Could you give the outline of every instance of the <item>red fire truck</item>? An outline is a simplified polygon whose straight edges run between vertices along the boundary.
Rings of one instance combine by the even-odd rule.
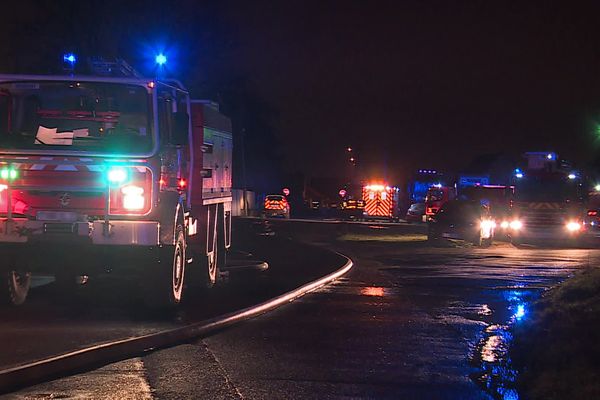
[[[2,284],[0,290],[5,300],[13,304],[24,303],[29,288],[31,273],[49,273],[55,275],[58,287],[70,288],[77,277],[93,275],[111,269],[138,273],[148,299],[161,306],[181,302],[188,279],[196,276],[205,286],[212,286],[218,281],[231,240],[231,184],[232,140],[230,119],[219,113],[217,105],[204,101],[193,101],[180,82],[143,79],[138,76],[66,76],[0,75],[0,244]]]
[[[363,186],[362,194],[364,205],[364,210],[363,214],[365,219],[380,219],[397,220],[399,211],[398,208],[398,189],[384,184],[371,184]]]
[[[449,187],[443,186],[438,184],[433,186],[428,189],[425,199],[425,213],[428,218],[436,214],[445,203],[456,198],[456,192],[454,187]]]

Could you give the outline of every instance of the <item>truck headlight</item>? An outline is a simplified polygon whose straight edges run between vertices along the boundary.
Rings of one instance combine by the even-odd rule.
[[[522,222],[519,220],[512,220],[509,225],[512,230],[520,230],[523,226]]]
[[[483,220],[480,222],[481,234],[482,238],[487,239],[491,237],[492,235],[493,230],[496,226],[495,220],[491,220],[487,219],[489,220]]]
[[[123,207],[128,210],[139,210],[143,209],[145,205],[144,190],[143,188],[136,186],[131,185],[122,188],[121,190],[123,194]]]
[[[581,229],[581,225],[579,222],[575,221],[571,221],[566,224],[566,226],[567,230],[571,232],[575,232],[580,230]]]
[[[485,231],[489,231],[496,227],[496,224],[494,220],[482,220],[480,224],[481,229]]]

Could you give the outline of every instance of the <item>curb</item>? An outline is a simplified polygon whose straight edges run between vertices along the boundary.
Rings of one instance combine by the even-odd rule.
[[[353,266],[353,260],[339,253],[335,253],[347,260],[343,267],[334,272],[291,291],[259,304],[215,318],[201,322],[157,333],[105,343],[4,370],[0,370],[0,394],[9,393],[18,389],[81,371],[94,369],[107,364],[134,357],[144,353],[171,346],[204,336],[232,325],[258,316],[292,301],[333,281],[348,272]]]

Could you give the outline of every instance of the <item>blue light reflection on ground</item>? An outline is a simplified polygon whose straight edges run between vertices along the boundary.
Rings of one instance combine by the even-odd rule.
[[[523,285],[519,284],[508,290],[504,290],[502,294],[503,303],[507,305],[506,312],[499,310],[495,314],[507,319],[498,324],[491,324],[484,330],[484,335],[477,348],[477,354],[473,357],[479,365],[480,369],[477,379],[493,397],[505,400],[518,400],[520,397],[516,389],[516,383],[518,372],[514,369],[513,364],[508,352],[513,339],[511,328],[514,324],[520,323],[526,319],[528,304],[541,294],[538,290],[528,288]]]

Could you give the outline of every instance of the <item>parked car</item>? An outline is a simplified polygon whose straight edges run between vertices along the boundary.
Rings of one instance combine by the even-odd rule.
[[[440,208],[439,212],[429,218],[428,225],[428,241],[435,242],[444,239],[460,239],[468,241],[478,246],[486,247],[492,244],[494,234],[495,222],[490,215],[489,209],[478,202],[462,200],[453,200],[446,203]]]
[[[407,222],[423,222],[423,218],[425,214],[425,205],[424,201],[419,203],[413,203],[409,208],[406,214],[405,218]]]
[[[277,217],[290,218],[290,207],[288,202],[285,196],[281,195],[268,195],[265,197],[264,208],[264,213],[265,217]]]

